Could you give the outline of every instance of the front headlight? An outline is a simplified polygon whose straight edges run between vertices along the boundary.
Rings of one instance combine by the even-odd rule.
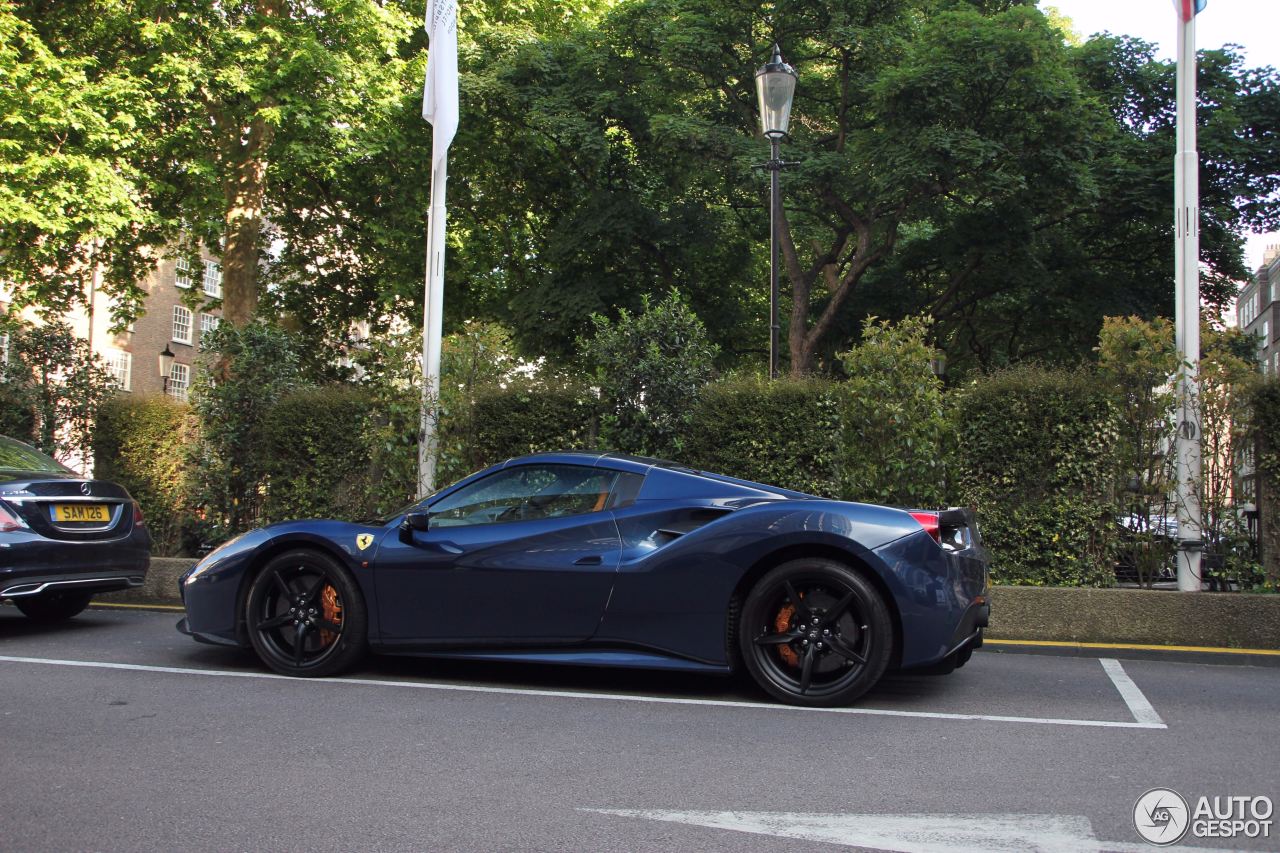
[[[240,541],[248,533],[242,533],[224,543],[216,548],[197,563],[193,570],[186,576],[184,583],[189,584],[194,583],[198,577],[205,573],[219,562],[219,556]]]

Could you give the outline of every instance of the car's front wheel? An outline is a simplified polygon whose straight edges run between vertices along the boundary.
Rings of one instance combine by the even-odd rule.
[[[316,551],[299,549],[281,554],[267,563],[251,582],[246,601],[246,625],[252,645],[259,656],[271,669],[286,675],[315,677],[335,674],[354,665],[364,653],[367,643],[367,614],[363,597],[354,578],[330,556]]]
[[[92,598],[92,593],[63,591],[54,591],[40,594],[35,596],[15,598],[12,603],[27,617],[40,623],[54,623],[67,620],[77,615],[87,608]]]
[[[788,562],[769,571],[752,589],[743,604],[738,640],[745,666],[759,686],[782,702],[811,706],[845,705],[861,696],[875,684],[886,669],[892,653],[893,634],[889,612],[877,589],[860,573],[834,560],[806,558]]]

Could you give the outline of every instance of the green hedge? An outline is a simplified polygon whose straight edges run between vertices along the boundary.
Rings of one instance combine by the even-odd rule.
[[[984,538],[993,555],[992,576],[998,584],[1102,586],[1114,583],[1113,556],[1116,513],[1112,481],[1117,433],[1114,406],[1094,372],[1052,370],[1025,365],[978,380],[961,392],[956,409],[958,435],[957,496],[961,503],[976,507]]]
[[[679,462],[702,469],[827,497],[840,497],[841,424],[836,383],[819,380],[781,380],[739,379],[712,384],[703,389],[684,439],[685,452]]]
[[[19,390],[17,386],[0,379],[0,434],[29,443],[35,443],[35,417],[29,401]]]
[[[263,509],[265,521],[315,517],[357,520],[377,516],[374,506],[376,483],[372,482],[371,456],[367,440],[371,398],[368,392],[356,386],[334,386],[300,389],[283,396],[268,412],[262,426],[263,456],[267,485]]]
[[[553,386],[531,386],[516,385],[505,388],[493,387],[477,390],[471,407],[469,428],[472,436],[470,447],[463,449],[470,461],[470,470],[474,471],[509,458],[535,452],[595,448],[597,443],[598,427],[598,404],[589,390],[575,385]]]
[[[1258,385],[1252,396],[1253,424],[1256,447],[1257,492],[1255,498],[1260,511],[1259,544],[1267,585],[1273,589],[1280,589],[1280,379],[1272,378]]]
[[[152,552],[158,555],[192,554],[200,538],[193,505],[188,449],[194,438],[196,427],[188,406],[165,396],[141,397],[121,394],[111,399],[98,414],[94,435],[95,477],[122,484],[140,504],[155,542]]]

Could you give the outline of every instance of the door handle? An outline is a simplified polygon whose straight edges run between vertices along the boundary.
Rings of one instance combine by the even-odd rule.
[[[602,565],[604,559],[599,555],[592,555],[582,557],[574,561],[574,565],[581,566],[589,566]]]

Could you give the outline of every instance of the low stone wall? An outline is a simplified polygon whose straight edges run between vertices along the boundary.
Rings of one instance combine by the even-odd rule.
[[[1092,589],[1001,586],[993,588],[991,623],[986,635],[992,639],[1173,645],[1236,648],[1280,649],[1280,595],[1257,595],[1234,593],[1188,593],[1126,589]],[[142,588],[100,596],[102,600],[125,603],[180,605],[178,578],[197,561],[183,558],[153,558],[146,583]]]
[[[1183,593],[1159,590],[1055,588],[1002,586],[993,588],[991,622],[987,635],[993,639],[1067,641],[1269,649],[1280,649],[1280,595],[1259,595],[1240,593]]]
[[[138,588],[99,595],[98,599],[104,602],[143,604],[181,605],[181,598],[178,582],[179,578],[198,561],[190,558],[166,558],[152,557],[144,586]]]

